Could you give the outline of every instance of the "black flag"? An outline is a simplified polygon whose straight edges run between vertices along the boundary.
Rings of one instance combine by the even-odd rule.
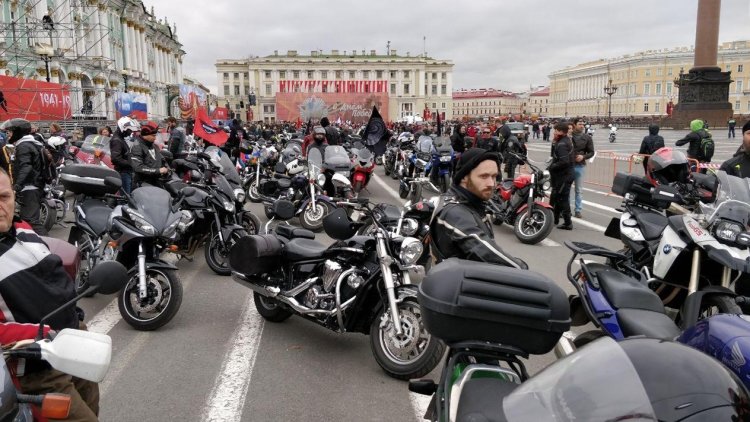
[[[363,135],[366,144],[371,146],[376,144],[384,137],[386,133],[386,129],[384,121],[378,111],[376,106],[373,106],[372,114],[368,122]]]
[[[305,135],[312,133],[312,120],[310,117],[307,123],[307,127],[305,133]]]
[[[441,123],[440,114],[439,112],[436,112],[437,116],[437,136],[441,136],[442,134],[442,127]]]

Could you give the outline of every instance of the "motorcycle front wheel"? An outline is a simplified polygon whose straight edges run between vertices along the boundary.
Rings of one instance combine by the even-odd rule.
[[[446,193],[449,188],[450,188],[451,184],[451,180],[450,173],[445,173],[441,178],[440,183],[440,187],[441,193]]]
[[[249,184],[249,185],[247,189],[247,196],[250,201],[254,203],[259,203],[263,200],[259,192],[259,188],[257,183],[254,181]]]
[[[118,295],[118,305],[120,313],[125,322],[137,330],[142,331],[152,331],[165,325],[175,316],[181,306],[183,291],[180,279],[176,270],[168,269],[153,269],[146,269],[147,295],[142,301],[139,296],[139,277],[137,271],[133,273],[127,285]]]
[[[241,224],[243,228],[244,228],[248,235],[252,235],[259,234],[261,226],[260,220],[254,213],[250,212],[243,212],[241,219]]]
[[[226,276],[231,275],[231,270],[229,266],[228,259],[229,251],[234,244],[240,239],[247,235],[240,230],[231,233],[230,238],[226,240],[223,245],[218,233],[214,234],[209,242],[204,247],[205,260],[210,269],[219,275]]]
[[[40,205],[39,220],[44,227],[47,232],[51,231],[55,224],[56,223],[57,211],[56,209],[51,207],[47,202],[43,200]]]
[[[320,232],[323,228],[323,218],[330,213],[329,205],[324,202],[317,201],[314,208],[311,203],[307,205],[304,211],[299,215],[300,223],[303,228],[316,232]]]
[[[438,364],[445,350],[445,345],[426,330],[422,318],[422,311],[415,299],[407,298],[398,304],[402,334],[396,334],[393,325],[389,306],[385,305],[373,321],[370,328],[370,342],[372,352],[377,363],[391,377],[402,380],[407,380],[421,377],[431,372]]]
[[[548,208],[534,205],[530,213],[525,211],[516,217],[514,227],[514,232],[516,236],[522,243],[529,244],[535,244],[545,239],[551,231],[553,226],[553,212]]]

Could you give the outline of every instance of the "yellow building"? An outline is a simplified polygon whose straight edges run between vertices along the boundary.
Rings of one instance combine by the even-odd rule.
[[[550,74],[550,117],[585,116],[607,117],[609,110],[609,98],[604,89],[610,82],[618,89],[611,98],[611,113],[612,117],[633,116],[658,116],[667,114],[667,104],[671,101],[676,104],[678,99],[678,87],[674,85],[681,71],[686,72],[693,66],[694,52],[692,48],[683,47],[671,49],[650,50],[610,59],[602,59],[555,71]],[[729,101],[733,106],[735,114],[750,114],[750,41],[736,41],[720,44],[718,52],[718,66],[731,73],[733,81],[729,89]]]
[[[510,114],[518,114],[523,112],[522,101],[517,94],[509,92],[490,88],[486,89],[459,90],[452,93],[453,110],[452,119],[457,120],[464,118],[477,119],[490,118],[509,115]]]

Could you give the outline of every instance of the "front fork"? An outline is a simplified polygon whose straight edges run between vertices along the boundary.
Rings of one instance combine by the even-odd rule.
[[[388,301],[388,305],[390,310],[391,316],[396,334],[401,336],[402,332],[400,322],[400,318],[397,305],[395,293],[395,285],[391,269],[391,265],[394,259],[388,254],[384,234],[378,231],[376,235],[377,241],[376,248],[379,259]]]
[[[147,297],[146,264],[146,255],[143,247],[143,243],[141,240],[139,243],[137,260],[138,260],[139,289],[139,298],[142,300]]]

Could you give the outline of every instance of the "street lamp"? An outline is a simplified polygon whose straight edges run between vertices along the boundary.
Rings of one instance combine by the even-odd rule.
[[[604,88],[604,92],[609,96],[608,105],[608,117],[611,122],[611,105],[612,97],[616,92],[618,88],[617,86],[612,84],[612,79],[609,79],[608,83]]]
[[[50,68],[49,63],[51,58],[54,54],[54,51],[51,45],[42,43],[36,43],[34,50],[35,49],[36,54],[40,55],[42,59],[45,63],[46,75],[46,81],[50,83]]]
[[[127,93],[128,91],[128,83],[129,71],[125,69],[122,69],[121,72],[122,77],[123,75],[124,87],[124,92]]]

